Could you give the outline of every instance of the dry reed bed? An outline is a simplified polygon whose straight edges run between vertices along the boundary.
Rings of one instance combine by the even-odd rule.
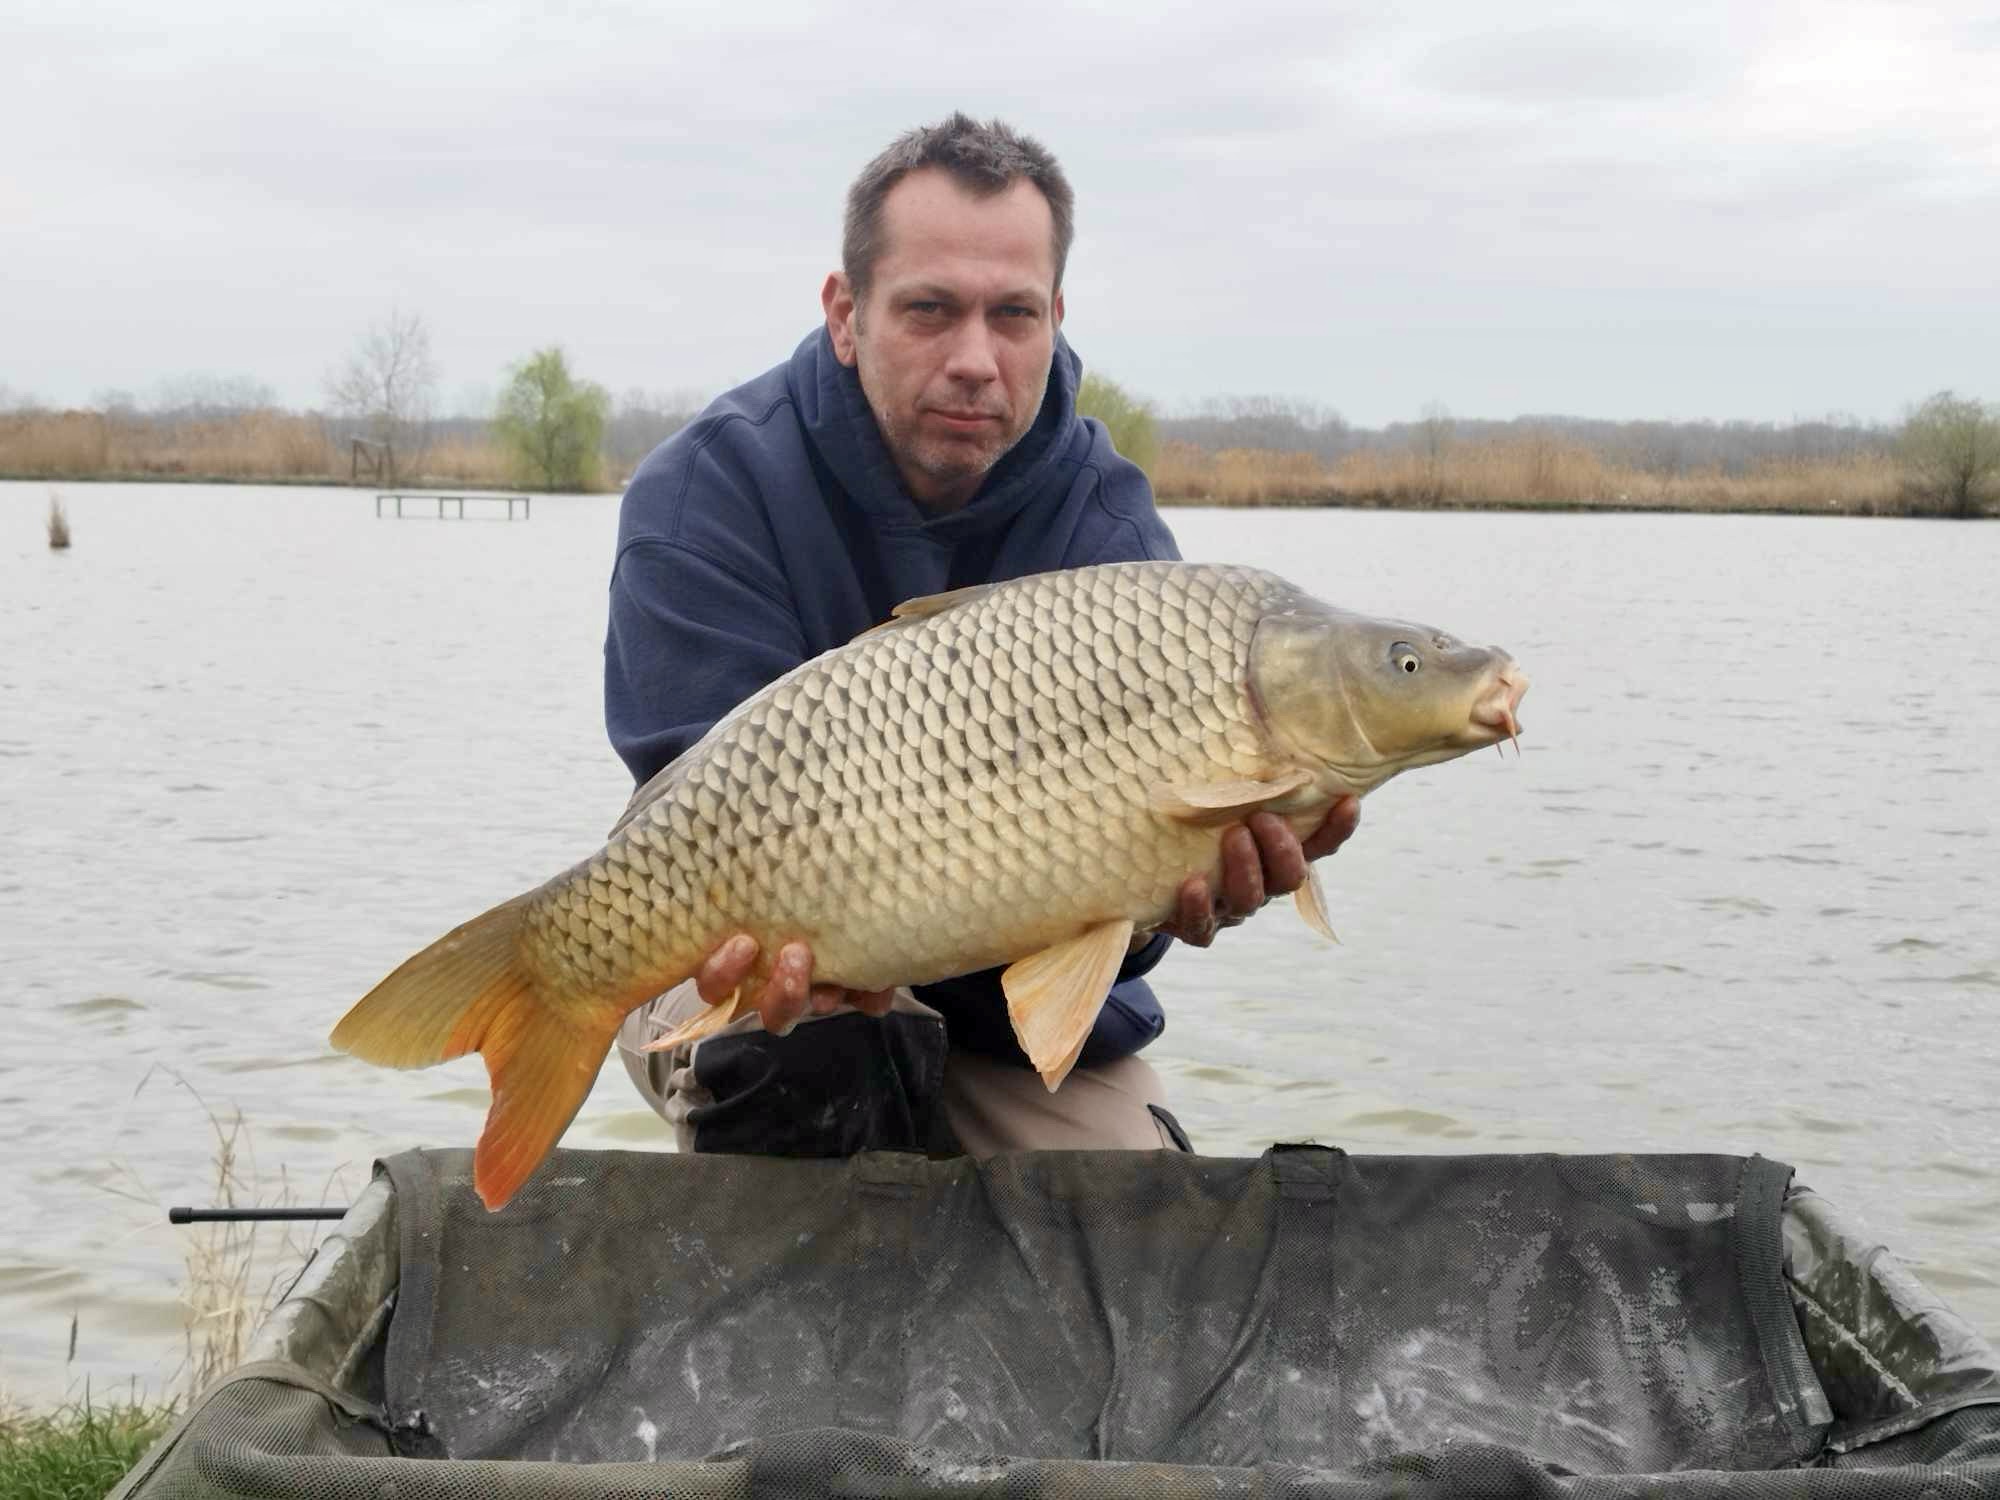
[[[264,411],[207,419],[130,418],[115,413],[79,412],[0,414],[0,476],[55,479],[188,479],[347,482],[351,472],[350,455],[316,416]],[[432,443],[402,480],[501,485],[512,478],[507,456],[497,443],[450,438]]]
[[[109,475],[148,477],[209,476],[232,479],[321,477],[345,472],[347,466],[317,419],[274,412],[256,412],[205,420],[137,420],[96,412],[33,413],[0,415],[0,472],[32,478],[94,478]]]
[[[1589,449],[1552,438],[1531,437],[1497,442],[1452,444],[1440,452],[1361,450],[1331,465],[1311,454],[1244,448],[1211,452],[1186,443],[1168,443],[1151,471],[1155,491],[1163,502],[1226,505],[1342,505],[1420,508],[1501,507],[1823,512],[1907,514],[1928,508],[1909,494],[1904,475],[1891,456],[1873,453],[1839,461],[1774,463],[1742,475],[1710,471],[1665,475],[1611,464]],[[346,482],[349,458],[316,416],[266,411],[205,420],[172,421],[90,412],[0,414],[0,475],[28,478],[185,478]],[[505,451],[491,440],[448,438],[433,442],[403,481],[504,486],[513,478]]]
[[[1736,476],[1713,471],[1664,475],[1616,466],[1581,446],[1531,439],[1454,447],[1442,453],[1363,451],[1330,465],[1311,454],[1238,449],[1209,453],[1187,444],[1168,444],[1152,474],[1161,501],[1221,505],[1375,505],[1416,508],[1501,507],[1896,513],[1923,508],[1909,499],[1902,470],[1884,454],[1827,462],[1784,462]]]

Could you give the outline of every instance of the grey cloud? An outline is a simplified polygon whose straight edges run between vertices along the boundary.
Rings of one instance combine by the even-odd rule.
[[[1973,4],[1910,30],[1901,66],[1936,74],[1874,80],[1873,114],[1783,65],[1841,44],[1817,13],[1758,6],[1623,15],[1615,32],[1580,9],[1425,8],[1018,6],[998,28],[915,3],[869,8],[865,19],[745,1],[694,22],[645,8],[590,7],[577,16],[417,3],[310,21],[217,13],[194,0],[171,11],[96,9],[0,17],[0,57],[32,59],[23,88],[0,92],[0,131],[25,144],[0,183],[0,381],[69,401],[197,368],[242,370],[305,402],[360,329],[396,300],[428,316],[449,390],[488,382],[535,343],[562,339],[585,372],[614,388],[714,387],[775,362],[812,323],[847,180],[897,130],[956,108],[1007,117],[1058,151],[1079,188],[1079,247],[1071,269],[1071,333],[1090,362],[1169,402],[1250,390],[1292,391],[1371,422],[1409,416],[1434,396],[1465,412],[1769,415],[1836,406],[1882,415],[1937,384],[1981,387],[1971,350],[2000,338],[1983,248],[2000,239],[1991,175],[2000,45]],[[1867,359],[1829,360],[1825,351],[1865,324]],[[1903,28],[1907,11],[1885,4],[1852,13]],[[1753,349],[1736,310],[1766,306]]]
[[[1631,28],[1564,22],[1547,25],[1522,25],[1497,34],[1454,37],[1435,46],[1413,72],[1418,79],[1447,89],[1504,101],[1565,107],[1598,100],[1655,99],[1687,92],[1719,75],[1724,65],[1713,48],[1705,56],[1685,42],[1644,37]]]

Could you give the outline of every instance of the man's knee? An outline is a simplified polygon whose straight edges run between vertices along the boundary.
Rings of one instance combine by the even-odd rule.
[[[681,1150],[795,1156],[838,1156],[866,1150],[954,1151],[939,1102],[947,1044],[943,1019],[907,995],[899,995],[896,1010],[880,1020],[850,1011],[804,1021],[784,1038],[766,1033],[751,1019],[671,1055],[639,1051],[647,1035],[660,1034],[698,1011],[699,998],[688,989],[671,993],[633,1016],[618,1040],[629,1073],[643,1098],[673,1126]]]
[[[866,1150],[930,1151],[938,1145],[938,1098],[947,1047],[942,1020],[898,1012],[878,1020],[852,1011],[799,1025],[787,1038],[756,1031],[714,1037],[695,1049],[691,1067],[696,1098],[687,1111],[686,1124],[695,1151],[796,1156],[843,1156]]]

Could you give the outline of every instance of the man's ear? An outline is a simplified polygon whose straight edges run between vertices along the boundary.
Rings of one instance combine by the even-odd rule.
[[[855,329],[856,305],[848,279],[842,271],[833,271],[827,277],[822,288],[821,301],[835,354],[840,363],[851,368],[857,364]]]
[[[1060,331],[1064,315],[1064,298],[1063,293],[1059,288],[1054,295],[1052,307],[1054,325],[1057,331]]]

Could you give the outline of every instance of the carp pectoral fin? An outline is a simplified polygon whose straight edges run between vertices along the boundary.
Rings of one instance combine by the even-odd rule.
[[[1311,783],[1312,777],[1302,769],[1290,769],[1268,780],[1238,780],[1154,788],[1149,799],[1154,809],[1177,820],[1197,824],[1218,824],[1235,821]]]
[[[1130,948],[1134,925],[1128,918],[1107,922],[1009,966],[1001,976],[1015,1035],[1049,1091],[1054,1092],[1074,1065]]]
[[[1319,881],[1316,868],[1309,864],[1305,881],[1295,890],[1294,899],[1299,915],[1312,930],[1331,941],[1339,942],[1326,911],[1325,896]]]
[[[580,1108],[605,1058],[625,1008],[608,1002],[581,1019],[553,1008],[519,958],[525,912],[532,896],[517,897],[464,924],[409,959],[352,1007],[331,1033],[332,1046],[375,1064],[400,1068],[424,1067],[477,1051],[484,1057],[492,1088],[492,1105],[475,1151],[474,1186],[489,1210],[505,1204],[544,1159]]]

